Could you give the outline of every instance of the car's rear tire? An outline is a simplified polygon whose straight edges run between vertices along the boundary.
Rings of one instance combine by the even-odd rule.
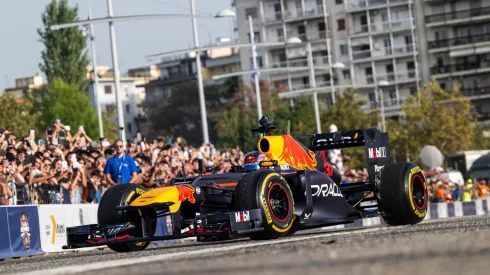
[[[294,212],[294,201],[292,192],[286,180],[281,175],[274,171],[270,170],[259,170],[244,175],[237,185],[233,200],[234,211],[240,211],[254,209],[261,209],[264,229],[263,231],[253,233],[248,235],[252,239],[262,240],[267,239],[275,239],[281,237],[286,236],[293,225],[295,219]]]
[[[389,225],[405,225],[416,224],[422,221],[425,217],[427,213],[428,201],[428,195],[426,179],[422,171],[418,165],[414,163],[409,162],[407,163],[399,163],[386,165],[382,170],[379,185],[376,183],[375,191],[380,211],[385,222]]]
[[[131,184],[118,184],[106,190],[99,204],[98,211],[98,222],[101,226],[118,224],[123,223],[130,222],[134,223],[136,227],[131,237],[143,237],[141,216],[143,217],[145,225],[147,229],[147,235],[153,236],[156,228],[156,218],[155,211],[151,209],[145,209],[141,211],[141,215],[136,211],[116,211],[116,206],[125,206],[129,205],[138,197],[147,191],[147,189],[141,185]],[[130,243],[110,244],[106,245],[112,250],[119,252],[128,252],[144,250],[151,242],[138,242],[136,243]]]

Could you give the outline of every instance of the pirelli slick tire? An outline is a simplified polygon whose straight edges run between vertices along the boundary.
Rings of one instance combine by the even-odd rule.
[[[98,224],[102,226],[131,222],[135,224],[136,228],[131,237],[142,237],[143,235],[142,216],[144,221],[147,232],[147,236],[153,236],[156,228],[156,215],[154,210],[150,209],[145,209],[141,211],[141,215],[138,211],[116,211],[116,206],[125,206],[129,205],[138,197],[147,191],[147,189],[141,185],[131,184],[118,184],[106,190],[99,204],[98,211]],[[143,251],[151,242],[137,242],[135,243],[130,243],[110,244],[106,245],[112,250],[119,252],[124,252]]]
[[[385,222],[389,225],[407,225],[416,224],[422,221],[425,217],[427,213],[428,201],[428,193],[426,179],[421,169],[417,164],[409,162],[410,163],[404,163],[390,164],[385,166],[382,171],[379,183],[375,185],[375,191],[380,211]]]
[[[264,230],[262,231],[249,234],[250,238],[255,240],[274,239],[281,237],[286,236],[291,229],[295,220],[294,209],[294,201],[292,192],[286,180],[281,175],[274,171],[270,170],[259,170],[247,174],[239,181],[235,190],[233,201],[234,211],[240,211],[254,209],[261,209]]]

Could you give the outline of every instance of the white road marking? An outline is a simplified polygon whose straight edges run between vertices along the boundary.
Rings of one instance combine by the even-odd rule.
[[[233,245],[233,246],[210,248],[199,250],[178,252],[159,255],[146,256],[137,258],[128,258],[102,262],[95,262],[90,264],[74,265],[57,268],[20,273],[15,273],[19,275],[37,275],[41,273],[45,275],[72,274],[77,273],[94,271],[113,268],[156,262],[178,258],[207,254],[212,255],[213,252],[225,252],[247,248],[286,243],[310,240],[332,236],[336,236],[352,234],[355,232],[347,231],[349,232],[341,232],[327,233],[311,236],[299,237],[288,239],[267,241],[256,243]],[[378,230],[380,228],[370,228],[366,229],[356,230],[355,233],[365,233]]]

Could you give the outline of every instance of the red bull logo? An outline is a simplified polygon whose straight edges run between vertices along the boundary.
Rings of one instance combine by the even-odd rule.
[[[309,150],[304,148],[294,139],[288,135],[283,135],[282,137],[284,141],[283,150],[279,156],[279,160],[285,161],[287,163],[291,166],[297,169],[304,170],[316,170],[317,161],[316,158],[315,153]]]
[[[255,162],[255,159],[253,155],[251,155],[247,157],[245,161],[245,163],[250,163]]]
[[[194,187],[190,186],[176,186],[177,190],[178,190],[179,194],[178,200],[181,202],[188,201],[191,203],[195,203],[196,201],[194,195],[195,190]]]

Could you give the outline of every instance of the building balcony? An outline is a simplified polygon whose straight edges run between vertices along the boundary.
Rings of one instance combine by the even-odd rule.
[[[446,13],[427,15],[425,19],[427,25],[439,25],[459,23],[463,23],[471,20],[472,21],[479,18],[483,19],[486,18],[490,19],[490,7],[484,7],[476,9],[471,9],[459,11],[455,11]]]
[[[457,74],[462,73],[468,71],[470,71],[470,73],[478,73],[478,70],[482,70],[482,72],[488,72],[490,69],[489,62],[470,62],[466,63],[456,64],[444,65],[438,66],[440,65],[438,65],[431,67],[431,74],[433,75],[450,74]]]
[[[300,58],[302,59],[297,59],[284,61],[272,62],[271,68],[277,68],[298,67],[308,67],[308,62],[307,58]],[[313,61],[315,66],[319,66],[321,65],[328,64],[328,56],[316,56],[318,57],[313,57]]]
[[[317,7],[304,10],[300,9],[294,10],[287,10],[283,13],[279,11],[280,12],[265,12],[264,17],[264,21],[267,23],[278,23],[283,21],[290,22],[297,20],[314,18],[324,16],[323,9],[322,5]]]
[[[461,91],[465,96],[472,97],[486,96],[490,96],[490,86],[482,86],[480,87],[472,87],[464,88],[466,87],[461,87]]]
[[[379,108],[380,108],[383,102],[384,108],[401,108],[402,105],[404,101],[403,99],[398,99],[392,98],[394,99],[386,99],[381,102],[382,101],[369,101],[368,105],[370,109]]]
[[[296,91],[308,89],[313,88],[311,87],[313,86],[308,83],[301,83],[299,84],[293,84],[291,88],[289,89],[292,91]],[[331,82],[329,81],[316,81],[316,88],[325,87],[329,87],[331,86]]]
[[[411,25],[411,22],[413,22],[413,18],[404,18],[399,20],[388,22],[383,22],[373,23],[362,25],[358,25],[354,26],[351,30],[351,35],[366,35],[374,33],[381,33],[398,31],[403,30],[410,29]]]
[[[351,12],[355,11],[366,10],[364,9],[384,8],[388,5],[400,5],[407,4],[413,1],[409,0],[347,0],[346,10]]]
[[[406,83],[413,82],[416,80],[416,74],[415,70],[410,70],[406,71],[396,73],[392,72],[384,74],[377,74],[376,77],[372,75],[367,75],[364,77],[357,77],[355,80],[357,85],[366,86],[375,86],[375,78],[377,83],[382,81],[386,81],[390,83],[390,85]]]
[[[428,42],[428,45],[429,49],[450,48],[450,47],[466,45],[474,43],[489,42],[490,42],[490,33],[486,33],[482,34],[474,35],[471,36],[459,37],[447,39],[431,41]]]
[[[354,62],[362,62],[369,61],[372,59],[381,59],[395,57],[405,56],[413,53],[417,48],[416,44],[409,44],[401,45],[393,47],[386,47],[378,49],[372,50],[352,51],[352,57]]]

